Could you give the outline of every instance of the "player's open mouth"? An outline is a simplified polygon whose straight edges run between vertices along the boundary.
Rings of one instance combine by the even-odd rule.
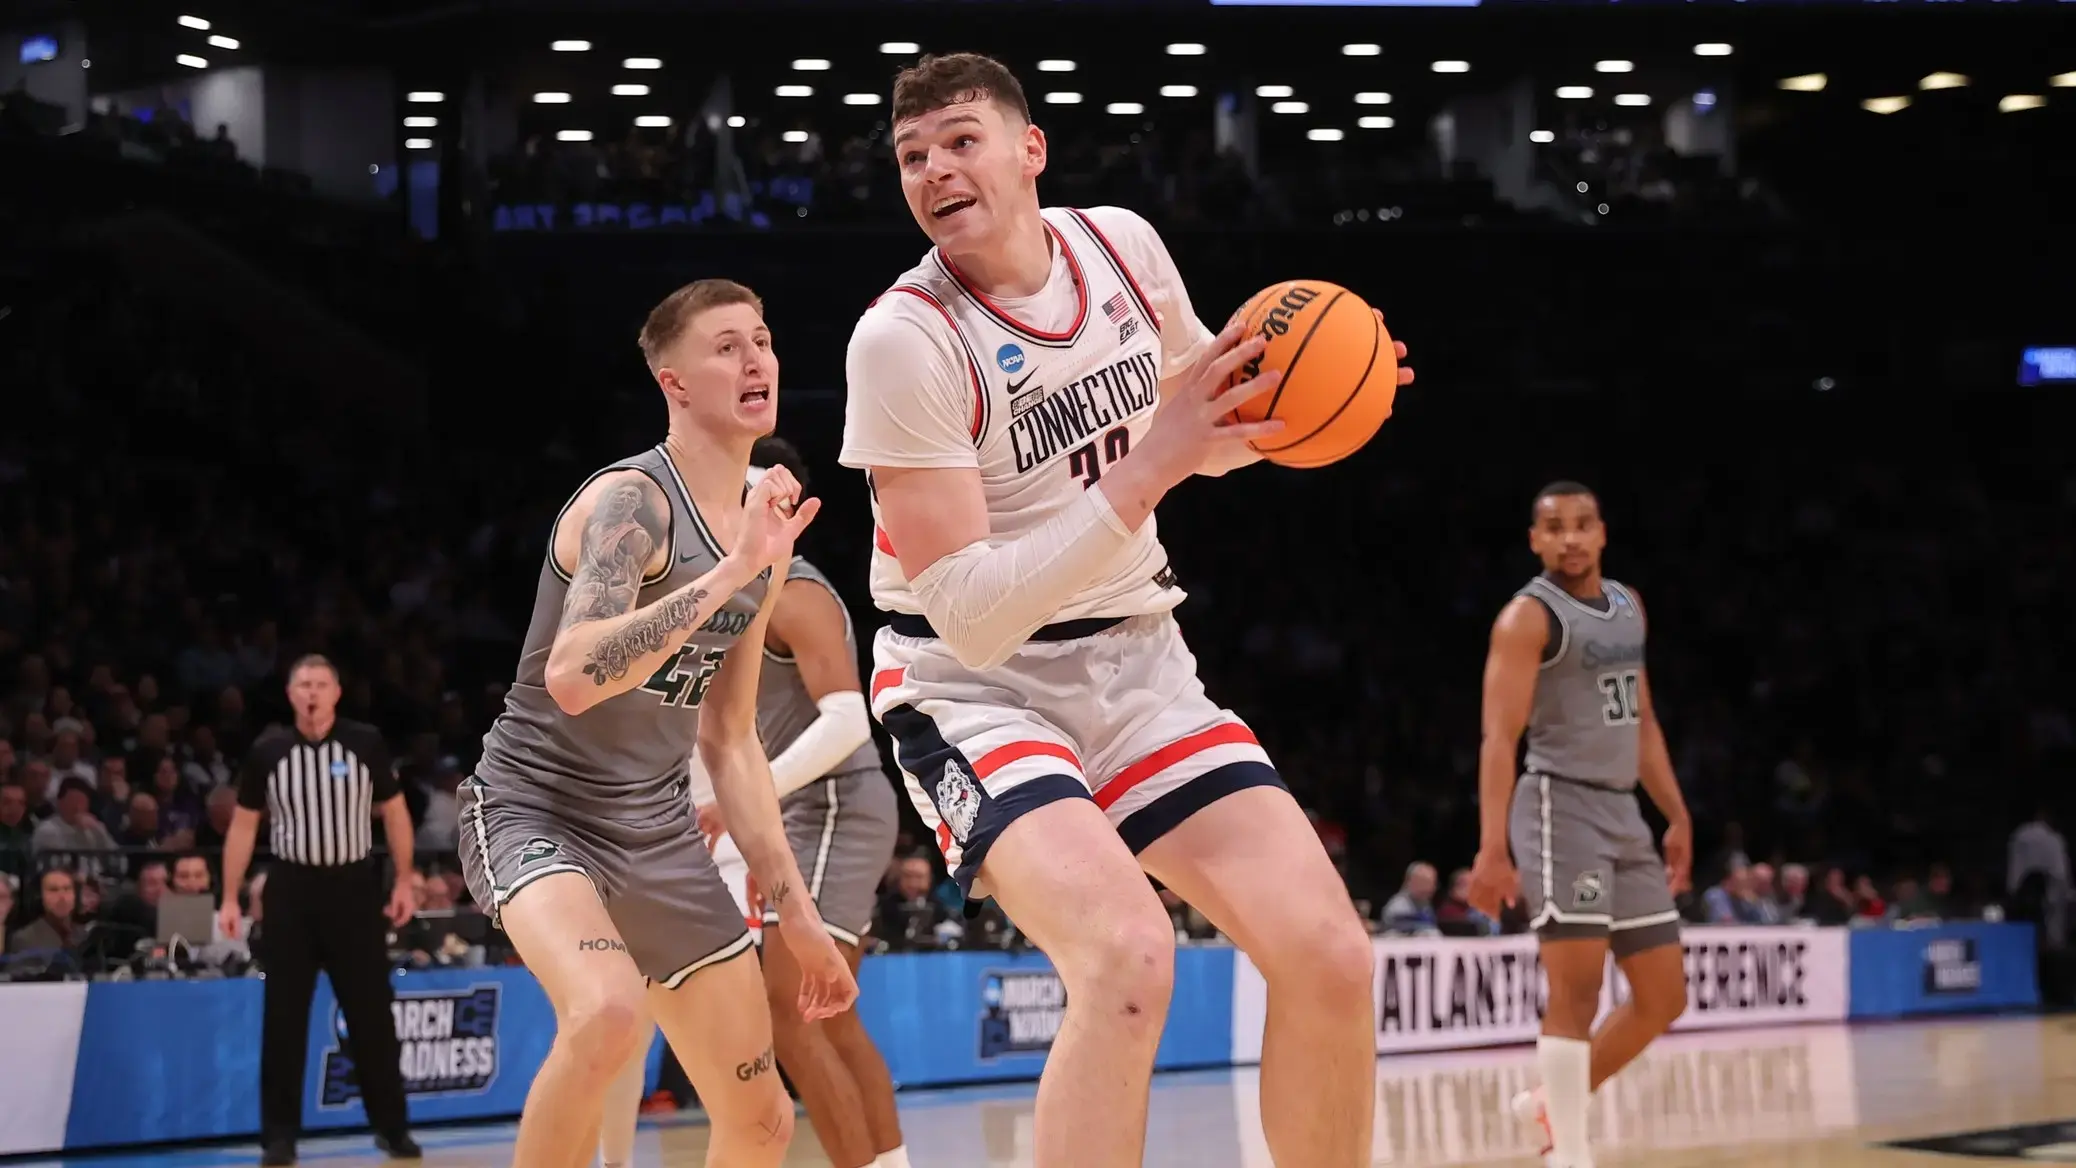
[[[958,197],[945,200],[937,204],[932,211],[933,217],[939,220],[944,220],[974,205],[976,200],[969,197]]]
[[[740,395],[739,402],[745,404],[769,400],[770,393],[768,389],[760,387],[748,390]]]

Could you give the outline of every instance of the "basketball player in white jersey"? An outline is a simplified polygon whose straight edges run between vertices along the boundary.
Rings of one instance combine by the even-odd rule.
[[[832,582],[804,558],[796,557],[767,632],[759,692],[759,737],[767,753],[788,836],[807,890],[837,946],[855,973],[898,831],[896,798],[871,735],[851,617]],[[804,1019],[793,1005],[802,977],[801,965],[774,926],[779,917],[751,887],[751,870],[716,804],[710,780],[695,755],[690,790],[717,867],[752,934],[760,937],[777,1062],[795,1087],[832,1168],[909,1168],[888,1067],[855,1009],[818,1021]],[[648,1048],[643,1044],[609,1092],[600,1148],[602,1168],[628,1168],[636,1130]],[[797,449],[781,438],[764,438],[752,450],[751,485],[780,468],[806,489],[809,472]]]
[[[871,593],[894,616],[875,638],[871,709],[891,733],[912,799],[969,896],[992,896],[1053,961],[1067,989],[1067,1013],[1040,1079],[1034,1133],[1038,1168],[1116,1168],[1143,1163],[1150,1075],[1172,988],[1173,932],[1147,872],[1201,911],[1248,953],[1269,983],[1261,1085],[1263,1125],[1275,1162],[1288,1168],[1353,1168],[1371,1163],[1375,1064],[1371,942],[1317,836],[1244,722],[1208,698],[1171,612],[1184,595],[1154,533],[1154,504],[1193,473],[1220,473],[1254,460],[1244,443],[1278,428],[1226,420],[1232,406],[1274,386],[1273,374],[1228,391],[1228,374],[1263,349],[1234,323],[1216,338],[1199,321],[1163,243],[1147,222],[1124,209],[1041,209],[1035,185],[1048,156],[1016,78],[995,60],[965,54],[926,58],[894,82],[894,148],[908,208],[936,247],[867,311],[850,342],[843,464],[867,470],[876,521]]]
[[[778,369],[758,297],[737,283],[705,279],[683,287],[651,311],[640,344],[667,406],[668,434],[660,445],[595,472],[556,520],[514,683],[462,794],[461,857],[471,893],[505,931],[555,1008],[556,1038],[529,1089],[513,1154],[516,1168],[566,1168],[586,1161],[598,1140],[606,1087],[658,1020],[711,1117],[710,1163],[775,1168],[786,1157],[795,1111],[773,1067],[767,993],[746,932],[699,835],[686,791],[685,758],[697,749],[804,970],[797,1008],[812,1018],[847,1010],[857,991],[852,972],[830,940],[790,849],[756,724],[762,645],[799,533],[818,508],[782,470],[744,489],[751,446],[774,423]]]

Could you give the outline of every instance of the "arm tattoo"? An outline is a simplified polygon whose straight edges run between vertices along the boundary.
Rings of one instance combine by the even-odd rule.
[[[771,903],[774,908],[782,907],[790,893],[790,885],[784,881],[780,881],[775,886],[769,898]]]
[[[663,649],[674,634],[697,627],[701,619],[702,607],[710,594],[705,588],[694,588],[687,591],[674,593],[639,611],[622,627],[601,637],[593,647],[583,671],[600,687],[626,676],[635,661]]]
[[[641,483],[628,482],[614,486],[601,496],[583,533],[577,566],[567,590],[561,627],[565,629],[582,622],[609,619],[633,608],[649,558],[661,541],[667,525],[650,506]]]

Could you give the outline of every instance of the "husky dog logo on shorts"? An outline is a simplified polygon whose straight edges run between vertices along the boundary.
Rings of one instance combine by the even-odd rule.
[[[1574,900],[1574,908],[1582,910],[1596,907],[1602,903],[1605,893],[1605,874],[1598,870],[1590,870],[1580,874],[1573,884]]]
[[[936,787],[935,800],[939,813],[955,837],[962,845],[967,841],[974,826],[980,809],[981,799],[979,789],[957,760],[953,759],[946,762],[942,776]]]

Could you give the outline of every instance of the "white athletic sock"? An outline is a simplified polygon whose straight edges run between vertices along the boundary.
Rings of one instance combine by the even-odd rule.
[[[1587,1140],[1587,1104],[1589,1095],[1591,1042],[1543,1035],[1537,1043],[1538,1062],[1543,1080],[1546,1112],[1553,1144],[1551,1163],[1567,1168],[1593,1168]]]
[[[911,1168],[904,1145],[880,1154],[875,1161],[876,1168]]]
[[[633,1149],[636,1138],[649,1044],[639,1045],[639,1052],[622,1067],[607,1088],[601,1120],[599,1150],[602,1168],[633,1168]]]

